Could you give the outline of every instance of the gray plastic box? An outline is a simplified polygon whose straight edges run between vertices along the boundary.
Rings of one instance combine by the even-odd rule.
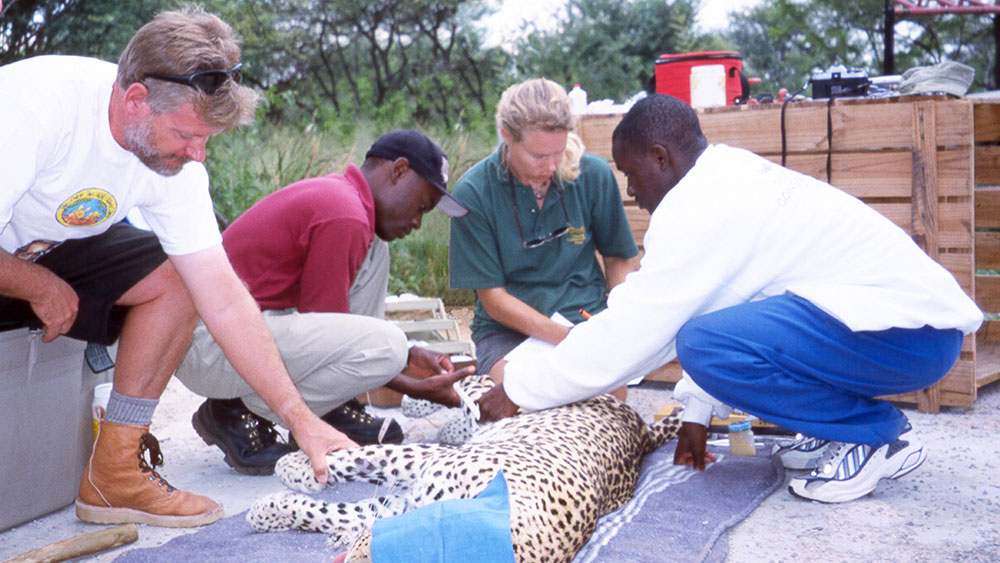
[[[77,496],[80,479],[93,443],[93,434],[90,411],[95,376],[83,368],[83,354],[87,343],[62,336],[49,343],[42,343],[40,331],[29,333],[28,328],[0,332],[0,531],[71,504]]]

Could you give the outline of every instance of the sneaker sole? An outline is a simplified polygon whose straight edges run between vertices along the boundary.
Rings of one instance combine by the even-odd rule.
[[[274,474],[274,466],[269,466],[265,467],[244,465],[234,462],[235,457],[224,445],[221,441],[216,439],[208,430],[202,421],[200,415],[201,411],[199,410],[192,416],[192,425],[199,436],[207,445],[218,447],[224,454],[224,459],[225,463],[237,472],[242,474],[254,476],[266,476]]]
[[[778,454],[783,466],[787,469],[798,470],[814,469],[821,454],[797,454],[793,452],[788,452],[783,455]]]
[[[859,478],[849,485],[827,488],[818,487],[815,492],[806,491],[805,486],[808,482],[808,478],[794,478],[788,487],[788,491],[794,496],[807,500],[811,500],[830,504],[848,502],[862,497],[874,491],[881,479],[897,479],[908,474],[922,465],[927,455],[925,447],[920,446],[918,450],[907,454],[901,463],[899,468],[890,475],[880,476],[873,480],[870,476]],[[796,488],[802,489],[797,492]]]
[[[799,470],[814,469],[824,450],[830,442],[826,442],[810,451],[805,451],[798,449],[776,447],[771,455],[777,455],[786,469]]]
[[[196,527],[206,525],[221,519],[224,515],[224,509],[220,506],[210,512],[186,516],[160,515],[149,513],[135,509],[125,508],[101,507],[87,504],[77,499],[75,505],[76,515],[82,521],[100,524],[116,524],[133,523],[144,524],[161,527]]]

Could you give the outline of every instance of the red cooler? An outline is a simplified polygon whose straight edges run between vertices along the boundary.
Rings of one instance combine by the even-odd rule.
[[[733,105],[746,102],[741,80],[742,72],[742,58],[738,52],[702,52],[675,54],[662,54],[655,64],[655,81],[657,93],[671,95],[691,104],[691,68],[703,65],[723,65],[725,72],[726,105]]]

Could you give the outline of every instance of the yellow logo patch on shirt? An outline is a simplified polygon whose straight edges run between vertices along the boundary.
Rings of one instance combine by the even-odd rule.
[[[92,226],[100,223],[114,215],[117,205],[115,198],[109,193],[97,188],[88,188],[80,191],[68,198],[58,209],[56,213],[56,219],[62,225],[71,227],[80,226]]]
[[[581,245],[585,243],[586,239],[586,232],[585,227],[573,227],[571,226],[567,233],[567,241],[572,244]]]

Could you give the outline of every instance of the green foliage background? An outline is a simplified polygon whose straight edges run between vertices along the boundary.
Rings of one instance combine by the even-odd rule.
[[[342,171],[348,163],[359,163],[367,147],[380,133],[399,128],[420,128],[444,148],[451,164],[450,178],[456,179],[496,146],[492,111],[504,87],[529,77],[546,76],[568,87],[581,82],[592,100],[609,98],[620,102],[650,87],[659,54],[712,50],[740,51],[747,75],[763,78],[751,95],[806,85],[811,73],[837,63],[881,75],[885,0],[763,0],[752,8],[729,14],[730,27],[718,33],[702,33],[694,25],[700,0],[566,0],[555,28],[524,22],[521,39],[505,47],[486,45],[479,21],[500,5],[497,0],[205,0],[200,4],[229,23],[243,40],[244,80],[263,94],[255,125],[211,139],[207,161],[217,210],[230,220],[270,192],[304,177]],[[135,31],[158,12],[182,5],[176,0],[6,0],[0,14],[0,65],[40,54],[74,54],[114,60]],[[997,17],[990,15],[901,18],[895,27],[897,70],[955,59],[977,69],[972,91],[997,88]],[[448,304],[472,304],[472,292],[447,289],[448,219],[432,211],[422,229],[392,244],[391,291],[443,296]]]

